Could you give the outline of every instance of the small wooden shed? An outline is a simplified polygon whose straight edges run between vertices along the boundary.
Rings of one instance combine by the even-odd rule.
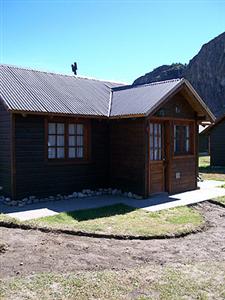
[[[138,86],[133,86],[72,76],[51,73],[9,66],[1,65],[0,70],[1,81],[0,90],[0,184],[3,188],[2,192],[6,195],[16,199],[31,195],[42,196],[61,194],[66,194],[88,188],[92,189],[108,187],[117,188],[135,193],[146,197],[152,194],[162,192],[175,193],[197,188],[198,162],[198,124],[204,121],[214,121],[214,116],[187,80],[177,79]]]

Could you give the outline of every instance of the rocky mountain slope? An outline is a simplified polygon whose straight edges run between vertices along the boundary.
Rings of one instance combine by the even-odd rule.
[[[144,84],[157,81],[183,77],[189,80],[199,94],[217,117],[225,113],[225,32],[224,32],[206,44],[204,44],[198,54],[187,64],[176,63],[171,65],[163,65],[144,75],[136,79],[133,84],[135,85]]]

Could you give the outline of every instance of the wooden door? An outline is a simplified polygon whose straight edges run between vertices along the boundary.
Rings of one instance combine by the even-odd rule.
[[[164,125],[163,123],[155,122],[151,122],[149,125],[149,194],[156,193],[164,192],[165,190],[165,162],[164,139]]]

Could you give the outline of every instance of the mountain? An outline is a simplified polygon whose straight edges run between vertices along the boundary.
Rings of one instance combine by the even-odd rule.
[[[225,32],[218,36],[202,46],[198,54],[190,60],[188,64],[175,63],[171,65],[163,65],[144,75],[138,78],[134,81],[133,85],[138,85],[158,81],[184,77],[191,82],[191,83],[196,90],[215,115],[218,117],[225,113]]]

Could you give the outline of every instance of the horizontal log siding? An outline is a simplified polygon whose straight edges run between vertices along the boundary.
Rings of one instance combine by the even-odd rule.
[[[11,130],[11,118],[10,113],[6,110],[1,102],[0,103],[0,186],[4,187],[3,188],[0,192],[2,194],[5,196],[10,196],[10,198],[12,194],[11,187],[11,134],[10,136]]]
[[[193,157],[189,157],[176,159],[172,160],[171,176],[172,180],[171,181],[171,193],[183,192],[189,190],[195,189],[196,187],[196,160],[194,155]],[[178,180],[176,177],[176,173],[178,172],[180,173],[180,177]]]
[[[54,195],[58,193],[63,194],[68,194],[75,191],[80,191],[84,188],[91,188],[108,187],[108,175],[109,163],[108,148],[109,144],[108,135],[108,126],[106,121],[91,120],[91,161],[88,163],[78,164],[74,163],[68,164],[50,163],[45,161],[45,119],[41,116],[31,116],[23,117],[17,114],[15,122],[16,123],[15,140],[16,172],[16,196],[19,198],[30,195],[43,196]]]
[[[111,121],[110,126],[110,149],[111,153],[110,158],[111,163],[110,167],[111,175],[111,186],[119,188],[125,191],[130,191],[141,195],[145,195],[145,180],[146,154],[147,150],[146,141],[145,120],[143,119],[131,120],[133,119],[126,119],[120,120]]]
[[[211,165],[214,166],[225,166],[225,120],[220,123],[216,124],[210,133],[210,145],[211,161]]]

